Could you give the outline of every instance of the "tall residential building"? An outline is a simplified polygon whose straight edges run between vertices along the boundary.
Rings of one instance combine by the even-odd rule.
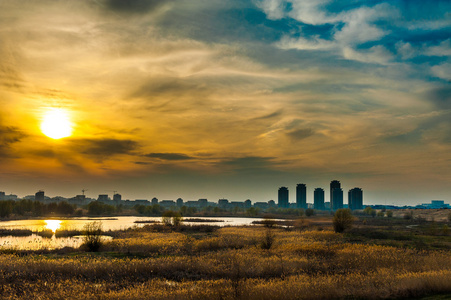
[[[154,205],[158,204],[159,202],[159,200],[155,197],[151,199],[151,204]]]
[[[296,189],[296,207],[299,208],[307,209],[307,189],[305,184],[297,184]]]
[[[38,201],[43,202],[45,198],[45,194],[44,191],[41,190],[36,193],[35,194],[35,200]]]
[[[0,192],[0,200],[5,200],[5,192],[1,191]]]
[[[330,184],[330,205],[332,210],[335,210],[334,199],[333,194],[333,190],[336,189],[341,189],[341,185],[340,181],[336,180],[332,180]],[[343,203],[343,201],[340,202]],[[342,207],[342,204],[341,205]]]
[[[363,209],[363,190],[360,188],[357,187],[350,190],[349,189],[348,196],[348,205],[351,210],[358,210]]]
[[[123,199],[122,198],[121,194],[115,193],[113,196],[113,201],[118,202],[119,202]]]
[[[281,208],[288,208],[289,206],[289,192],[287,187],[280,187],[278,191],[278,207]]]
[[[332,191],[332,196],[333,202],[331,202],[332,211],[333,210],[335,210],[343,208],[343,190],[340,188],[334,188]]]
[[[314,191],[314,209],[319,210],[324,210],[325,208],[325,194],[324,189],[320,188],[316,188]]]
[[[107,194],[100,194],[98,197],[97,201],[104,202],[104,203],[108,203],[110,199],[109,198]]]
[[[184,202],[182,198],[178,198],[176,201],[176,203],[178,207],[182,207],[184,204]]]

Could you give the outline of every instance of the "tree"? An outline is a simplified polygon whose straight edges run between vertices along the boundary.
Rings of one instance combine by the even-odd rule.
[[[335,213],[333,219],[333,221],[334,231],[340,233],[351,228],[352,228],[353,222],[354,222],[354,218],[351,213],[350,209],[338,209]]]
[[[13,205],[12,201],[0,201],[0,217],[2,218],[9,217],[13,210]]]
[[[87,248],[88,251],[93,252],[97,252],[100,248],[102,244],[102,224],[99,220],[95,222],[91,222],[84,225],[83,229],[84,241],[83,245]]]
[[[57,212],[60,214],[66,215],[70,215],[74,213],[75,210],[74,206],[73,206],[65,201],[61,201],[63,202],[59,202],[57,206]]]
[[[173,211],[167,211],[163,213],[162,220],[163,223],[168,226],[179,226],[183,220],[181,215],[180,214],[180,213]]]
[[[372,208],[369,206],[367,206],[366,208],[365,206],[364,213],[367,215],[376,216],[376,211]]]

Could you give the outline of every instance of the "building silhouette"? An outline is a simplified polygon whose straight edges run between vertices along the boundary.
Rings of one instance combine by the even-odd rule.
[[[307,189],[305,184],[297,184],[296,189],[296,208],[300,208],[307,209]]]
[[[122,200],[122,198],[121,194],[115,193],[113,196],[113,201],[118,202]]]
[[[314,191],[314,209],[319,210],[324,210],[325,208],[325,194],[324,189],[320,188],[316,188]]]
[[[182,198],[178,198],[176,201],[176,203],[178,207],[182,207],[184,204],[184,202]]]
[[[44,191],[41,190],[35,193],[35,200],[38,201],[43,202],[45,199],[45,195]]]
[[[343,207],[343,199],[340,181],[336,180],[332,180],[330,184],[330,205],[332,210],[335,210]],[[336,189],[337,189],[341,190],[341,201],[339,199],[340,198],[334,199],[334,191]],[[340,197],[340,193],[336,191],[335,195],[338,197]],[[341,202],[341,205],[339,203]]]
[[[289,192],[287,187],[280,187],[278,191],[278,207],[281,208],[288,208],[289,206]]]
[[[343,207],[343,190],[340,188],[334,188],[332,192],[332,196],[333,202],[331,202],[332,211],[333,210],[342,209]]]
[[[356,187],[348,191],[348,207],[352,210],[358,210],[363,209],[363,192],[361,188]]]

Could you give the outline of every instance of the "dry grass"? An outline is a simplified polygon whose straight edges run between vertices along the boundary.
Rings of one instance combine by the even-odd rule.
[[[127,231],[105,245],[104,252],[94,255],[79,252],[74,254],[27,255],[9,254],[0,254],[0,294],[2,299],[219,299],[327,299],[354,298],[377,299],[418,296],[440,293],[451,293],[451,256],[449,251],[423,251],[368,244],[354,244],[347,242],[344,236],[330,231],[288,231],[281,229],[271,229],[275,241],[269,250],[261,249],[261,242],[265,239],[268,229],[256,227],[230,227],[220,229],[213,233],[191,234],[176,232],[154,232],[149,229]]]

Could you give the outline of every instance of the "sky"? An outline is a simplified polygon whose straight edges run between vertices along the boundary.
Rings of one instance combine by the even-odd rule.
[[[195,200],[200,198],[261,201],[276,200],[279,186],[289,187],[291,203],[295,201],[296,183],[307,183],[308,202],[313,202],[313,190],[317,187],[325,188],[327,201],[330,180],[340,180],[345,193],[353,187],[362,187],[366,204],[417,204],[437,199],[451,202],[451,1],[379,0],[120,0],[0,0],[0,191],[25,196],[43,188],[48,196],[73,196],[86,189],[88,198],[117,191],[126,199],[174,199]],[[51,109],[65,112],[72,125],[72,135],[59,139],[48,138],[40,129],[46,115]]]

